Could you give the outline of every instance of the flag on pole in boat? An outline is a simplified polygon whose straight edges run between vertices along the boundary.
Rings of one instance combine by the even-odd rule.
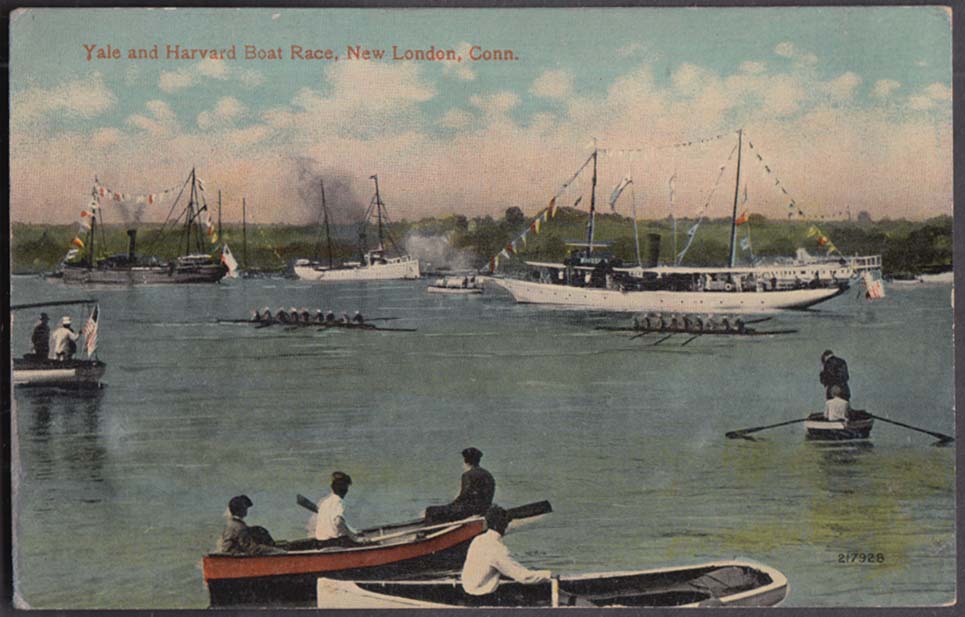
[[[609,199],[609,203],[611,210],[615,211],[615,205],[621,194],[632,182],[631,178],[629,176],[625,176],[615,187]]]
[[[870,272],[864,272],[862,276],[866,289],[866,298],[870,300],[875,299],[881,299],[885,297],[885,293],[882,280],[873,278]]]
[[[222,251],[221,261],[228,269],[228,276],[231,278],[237,278],[238,264],[230,250],[227,244],[224,244]]]
[[[85,347],[88,357],[92,356],[96,350],[97,344],[98,325],[99,319],[99,305],[95,305],[84,327],[82,332],[85,337]]]

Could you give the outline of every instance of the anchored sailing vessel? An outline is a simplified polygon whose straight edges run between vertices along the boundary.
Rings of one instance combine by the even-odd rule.
[[[205,244],[209,235],[202,220],[202,213],[207,212],[207,206],[194,169],[192,169],[177,199],[188,191],[188,202],[175,221],[175,225],[183,218],[182,230],[179,246],[181,254],[172,261],[163,262],[154,256],[139,256],[136,252],[136,229],[128,229],[129,242],[127,253],[114,254],[97,260],[95,250],[96,233],[99,227],[100,208],[91,213],[87,241],[84,245],[85,255],[79,262],[65,261],[58,273],[66,284],[126,284],[199,283],[217,282],[227,274],[230,269],[225,265],[224,248],[220,262],[207,252]],[[170,211],[175,211],[176,199]],[[100,241],[105,238],[101,229]],[[95,186],[94,199],[98,198]]]
[[[294,265],[294,273],[299,279],[320,282],[402,279],[416,279],[420,277],[419,261],[403,253],[398,257],[387,257],[384,243],[385,237],[398,249],[385,227],[387,219],[384,203],[381,199],[377,175],[372,175],[375,185],[375,194],[360,225],[359,237],[360,241],[361,261],[346,262],[338,266],[334,265],[327,209],[325,202],[324,185],[322,185],[322,206],[324,217],[324,224],[328,245],[328,265],[323,265],[318,260],[298,259]],[[378,238],[378,247],[372,250],[367,250],[366,241],[366,227],[373,211],[377,218]]]
[[[638,265],[626,266],[610,254],[594,250],[602,244],[594,238],[596,207],[597,163],[600,149],[595,149],[577,175],[592,161],[591,199],[586,243],[570,244],[579,248],[561,263],[526,261],[531,270],[525,279],[494,275],[488,279],[511,294],[516,301],[522,303],[550,304],[618,311],[646,311],[694,313],[761,313],[784,309],[803,309],[845,293],[858,269],[880,267],[880,257],[778,263],[763,265],[735,266],[738,198],[743,130],[738,130],[736,183],[731,224],[729,263],[720,267],[695,267],[676,265],[658,265],[659,237],[651,238],[650,264],[644,267],[637,252]]]

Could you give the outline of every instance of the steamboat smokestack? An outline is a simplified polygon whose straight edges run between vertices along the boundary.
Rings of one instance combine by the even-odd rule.
[[[659,264],[660,251],[661,235],[656,233],[650,233],[648,236],[648,260],[647,267],[655,267]]]
[[[136,237],[137,229],[130,229],[126,231],[129,238],[129,244],[128,257],[130,261],[134,261],[136,257],[135,249],[136,247]]]

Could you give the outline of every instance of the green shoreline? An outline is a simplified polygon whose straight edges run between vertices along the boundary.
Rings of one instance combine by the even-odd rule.
[[[921,221],[894,220],[826,221],[806,222],[774,220],[751,214],[748,224],[738,228],[739,239],[749,232],[755,257],[793,256],[798,247],[815,254],[823,254],[809,228],[815,224],[845,255],[881,254],[885,276],[907,276],[949,270],[952,266],[952,217],[943,216]],[[501,218],[452,216],[398,222],[389,225],[389,233],[401,243],[409,236],[446,238],[444,245],[450,259],[460,255],[460,262],[479,269],[522,232],[532,220],[516,208],[509,208]],[[327,244],[317,225],[247,225],[247,264],[244,259],[242,225],[233,223],[224,226],[220,240],[228,243],[240,264],[252,270],[284,271],[294,259],[317,255],[327,259]],[[11,226],[11,271],[15,274],[33,274],[52,271],[63,258],[77,232],[77,225],[48,225],[14,222]],[[566,243],[585,239],[587,213],[562,207],[553,219],[543,224],[539,235],[528,234],[526,245],[517,242],[518,255],[527,259],[561,259],[567,252]],[[728,258],[730,219],[709,219],[702,221],[697,236],[683,263],[687,265],[724,264]],[[608,250],[626,261],[636,260],[632,220],[617,214],[597,214],[595,239],[609,244]],[[159,236],[160,223],[138,225],[137,253],[167,259],[177,255],[177,235]],[[673,225],[669,219],[638,221],[642,255],[648,255],[648,234],[661,234],[660,260],[670,263],[673,253]],[[98,258],[127,251],[127,225],[105,225],[94,240]],[[356,225],[336,229],[332,255],[337,260],[358,258]],[[682,249],[694,220],[677,220],[677,250]],[[738,262],[747,262],[748,252],[738,250]],[[367,233],[370,244],[378,235],[373,226]],[[510,269],[520,260],[503,260]],[[220,243],[211,246],[214,253]]]

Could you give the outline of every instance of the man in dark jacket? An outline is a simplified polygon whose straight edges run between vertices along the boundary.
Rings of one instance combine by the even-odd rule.
[[[459,494],[451,504],[440,506],[430,506],[426,511],[426,519],[431,522],[457,520],[476,515],[485,515],[492,503],[495,490],[495,480],[489,472],[479,466],[483,453],[475,447],[469,447],[462,451],[464,462],[464,472],[461,479],[461,489]]]
[[[832,399],[832,387],[837,386],[841,389],[840,398],[850,401],[850,389],[848,385],[849,375],[847,364],[844,359],[835,356],[831,350],[826,350],[821,357],[823,367],[820,376],[820,383],[826,387],[826,400]]]
[[[51,333],[48,324],[49,318],[47,314],[42,312],[38,321],[32,333],[31,340],[34,354],[37,358],[47,360],[49,353],[49,342]]]
[[[245,494],[231,498],[228,506],[230,517],[227,522],[218,545],[218,551],[223,553],[255,555],[276,554],[286,552],[274,546],[270,534],[262,527],[249,527],[243,520],[253,503]]]

